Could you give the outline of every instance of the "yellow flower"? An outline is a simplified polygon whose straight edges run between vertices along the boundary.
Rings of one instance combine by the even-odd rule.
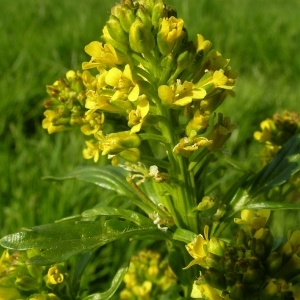
[[[129,118],[128,125],[130,127],[132,127],[130,131],[132,133],[134,133],[139,132],[149,111],[149,103],[146,99],[142,99],[137,106],[137,108],[136,110],[132,110],[129,114]]]
[[[104,46],[101,45],[103,44],[97,41],[93,41],[85,47],[85,52],[91,56],[91,60],[88,62],[83,62],[82,67],[84,70],[96,67],[104,68],[107,67],[113,67],[117,65],[122,63],[116,52],[116,51],[112,45],[108,44],[104,44]]]
[[[191,298],[197,298],[209,300],[223,300],[224,298],[220,296],[220,290],[218,293],[218,290],[212,287],[206,283],[197,284],[197,281],[195,281],[193,285],[193,288],[191,294]]]
[[[48,284],[55,285],[62,283],[64,279],[64,276],[59,269],[59,267],[58,266],[54,266],[50,268],[49,268],[48,272],[46,276],[46,281]]]
[[[177,83],[171,86],[163,85],[158,88],[158,94],[163,103],[169,105],[173,107],[180,106],[184,106],[192,102],[193,99],[202,99],[206,96],[206,92],[205,90],[201,88],[197,88],[193,83],[186,81],[182,84],[178,79]]]
[[[12,300],[21,299],[21,296],[17,288],[15,287],[1,287],[0,285],[0,300]]]
[[[214,92],[214,90],[218,88],[222,89],[231,90],[233,87],[232,83],[228,80],[227,76],[225,76],[224,72],[225,71],[221,69],[217,71],[207,71],[204,75],[196,85],[197,88],[200,88],[205,90],[207,94]]]
[[[99,114],[94,112],[95,113],[90,113],[85,115],[84,122],[85,123],[81,128],[82,133],[86,134],[84,135],[89,135],[94,134],[100,130],[102,129],[102,125],[104,122],[104,115],[103,113]]]
[[[237,224],[241,225],[245,225],[251,230],[252,228],[256,230],[258,230],[265,227],[270,215],[270,210],[264,209],[256,211],[250,210],[242,210],[241,213],[241,219],[237,218],[234,218],[234,222]]]
[[[99,143],[92,143],[92,141],[85,141],[87,148],[83,150],[83,156],[85,159],[89,159],[93,158],[95,163],[99,160],[99,155],[102,151],[99,147]]]
[[[208,236],[208,231],[209,229],[207,225],[206,225],[204,229],[204,238],[201,234],[196,237],[193,242],[190,243],[186,245],[186,248],[189,253],[189,254],[195,259],[190,262],[188,266],[183,269],[186,269],[193,265],[198,264],[204,267],[206,266],[206,263],[205,258],[207,255],[207,246],[209,241]]]
[[[97,110],[100,110],[109,112],[113,113],[122,114],[126,113],[126,109],[132,108],[130,104],[122,100],[122,102],[119,106],[117,101],[110,102],[111,98],[107,96],[103,95],[100,95],[96,92],[91,90],[87,92],[87,98],[86,102],[85,107],[89,109],[88,114],[92,113]]]
[[[210,48],[211,48],[212,44],[209,40],[205,40],[203,36],[201,34],[197,34],[196,48],[197,53],[201,51],[207,52]]]
[[[160,28],[160,29],[157,35],[157,42],[159,50],[165,56],[169,54],[174,48],[182,39],[186,34],[183,30],[184,21],[173,16],[169,17],[171,18],[163,18]]]
[[[207,129],[209,122],[209,116],[205,116],[201,114],[200,110],[197,110],[194,114],[193,119],[189,121],[189,122],[186,127],[185,131],[188,137],[190,135],[192,130],[195,130],[198,134],[198,132],[202,133],[203,132]]]
[[[218,122],[217,122],[209,133],[207,137],[209,139],[213,141],[211,145],[207,146],[210,151],[217,151],[222,149],[225,143],[231,135],[232,131],[236,129],[237,125],[233,123],[231,123],[231,121],[229,117],[225,117],[220,113],[219,112],[218,118]]]
[[[210,146],[213,142],[213,141],[201,136],[197,136],[196,130],[192,130],[189,136],[190,137],[185,137],[180,139],[179,143],[174,147],[173,151],[175,154],[179,154],[184,156],[188,156],[190,155],[201,147],[206,147]]]
[[[111,100],[113,101],[121,98],[126,94],[128,98],[128,100],[132,101],[136,101],[138,99],[139,93],[139,86],[133,81],[131,69],[129,65],[126,65],[124,70],[123,72],[117,68],[113,68],[108,71],[105,80],[106,83],[114,88],[116,91],[112,97]]]
[[[284,254],[290,255],[293,253],[299,254],[300,252],[300,230],[295,230],[291,235],[291,232],[288,233],[288,240],[284,245],[282,250]]]
[[[47,129],[48,133],[51,134],[57,132],[63,131],[69,129],[69,127],[64,125],[54,125],[55,122],[59,117],[54,111],[50,110],[46,110],[44,113],[45,117],[46,117],[42,122],[42,128]]]
[[[272,134],[276,129],[274,121],[271,119],[266,119],[260,123],[260,126],[262,130],[262,132],[256,131],[254,134],[254,138],[260,142],[272,141],[271,140]]]

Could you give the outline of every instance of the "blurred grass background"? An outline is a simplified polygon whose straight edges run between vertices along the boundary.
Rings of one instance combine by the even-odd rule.
[[[45,86],[64,76],[69,69],[80,70],[82,61],[89,59],[82,49],[91,41],[99,39],[104,24],[109,15],[110,8],[116,1],[87,0],[83,1],[62,0],[0,0],[1,7],[0,18],[0,136],[0,236],[19,231],[21,227],[27,227],[47,223],[77,213],[96,204],[100,199],[96,187],[82,183],[70,181],[56,183],[40,180],[44,175],[61,175],[78,165],[91,163],[82,159],[83,138],[71,132],[61,133],[49,136],[41,127],[43,116],[42,102],[46,95]],[[251,1],[189,0],[166,0],[167,3],[177,8],[179,17],[183,18],[191,39],[199,32],[212,42],[214,47],[226,57],[231,59],[231,67],[240,74],[235,88],[236,97],[227,99],[221,110],[240,126],[227,145],[235,157],[244,160],[250,159],[257,151],[257,144],[251,144],[253,132],[259,129],[259,124],[262,120],[286,109],[299,111],[298,96],[300,92],[299,78],[300,70],[300,58],[298,51],[300,40],[299,16],[300,4],[299,0],[292,0],[286,5],[280,0]]]

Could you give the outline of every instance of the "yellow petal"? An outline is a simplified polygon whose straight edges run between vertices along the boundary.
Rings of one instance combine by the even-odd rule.
[[[138,99],[139,93],[139,86],[136,84],[129,94],[128,96],[128,100],[131,101],[136,101]]]
[[[122,71],[116,68],[113,68],[109,70],[105,78],[105,83],[109,85],[115,87],[117,86],[122,75]]]

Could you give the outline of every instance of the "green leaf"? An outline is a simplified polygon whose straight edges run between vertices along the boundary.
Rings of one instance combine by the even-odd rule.
[[[273,202],[269,201],[267,202],[260,202],[250,203],[240,208],[240,210],[249,209],[257,210],[261,209],[278,210],[296,210],[300,209],[300,204],[287,203],[281,202]]]
[[[170,238],[169,234],[160,230],[153,224],[150,226],[139,226],[127,221],[115,220],[113,219],[105,222],[95,221],[76,221],[62,222],[38,226],[28,230],[3,237],[0,241],[0,245],[6,248],[18,250],[25,250],[35,248],[41,250],[40,255],[33,257],[28,260],[29,264],[45,265],[52,264],[64,261],[76,254],[97,248],[117,239],[127,237],[133,237],[141,239],[166,239]]]
[[[44,179],[59,180],[65,180],[76,179],[87,182],[92,183],[106,189],[112,190],[119,194],[119,195],[123,195],[127,197],[127,198],[131,198],[133,194],[133,191],[130,186],[125,179],[128,172],[120,168],[111,166],[97,167],[87,166],[89,167],[78,167],[71,172],[65,175],[60,177],[56,177],[50,176],[44,177]]]
[[[291,138],[275,156],[272,161],[267,164],[252,180],[252,185],[249,192],[250,197],[255,197],[258,195],[286,182],[291,176],[300,170],[300,133]]]
[[[112,281],[111,287],[105,292],[103,293],[96,293],[88,296],[83,299],[84,300],[106,300],[111,298],[114,294],[122,282],[122,280],[128,269],[128,267],[127,265],[120,268],[114,277]]]
[[[87,218],[97,216],[116,216],[121,217],[136,224],[141,226],[144,225],[152,225],[153,221],[150,219],[140,214],[130,210],[126,209],[119,209],[112,207],[95,207],[97,208],[90,209],[82,213],[82,217]]]

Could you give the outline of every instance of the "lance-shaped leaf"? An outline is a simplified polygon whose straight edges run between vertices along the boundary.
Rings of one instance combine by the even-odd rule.
[[[34,227],[30,230],[28,230],[3,237],[0,241],[0,245],[6,248],[18,250],[36,249],[40,249],[40,255],[32,257],[28,261],[29,264],[45,265],[52,264],[64,261],[76,254],[97,248],[117,239],[127,237],[159,239],[169,239],[169,234],[158,229],[155,225],[147,226],[139,226],[128,221],[115,220],[113,219],[105,222],[95,221],[76,221],[62,222],[38,226]]]
[[[141,226],[144,225],[152,225],[153,221],[150,219],[138,213],[131,210],[111,207],[95,207],[97,208],[90,209],[82,213],[82,217],[87,218],[98,216],[116,216],[121,217],[136,224]]]
[[[123,169],[111,166],[99,167],[93,167],[90,166],[86,167],[78,167],[69,173],[65,175],[60,177],[56,177],[50,176],[44,177],[44,179],[59,180],[77,179],[83,181],[95,184],[106,189],[112,190],[119,194],[119,195],[123,195],[129,198],[132,197],[133,191],[130,187],[125,178],[128,173]]]
[[[111,287],[106,292],[100,293],[96,293],[88,296],[83,299],[84,300],[107,300],[111,298],[114,294],[118,288],[122,281],[122,280],[128,269],[128,266],[124,266],[120,268],[114,277],[112,281]]]
[[[258,202],[250,203],[241,208],[240,210],[248,209],[253,210],[269,209],[270,210],[299,210],[300,208],[300,204],[289,203],[283,202],[276,202],[268,201],[266,202]]]
[[[300,134],[297,134],[290,139],[275,156],[272,161],[267,164],[252,180],[251,189],[250,187],[249,193],[250,197],[255,197],[258,195],[286,182],[291,176],[300,170]]]

